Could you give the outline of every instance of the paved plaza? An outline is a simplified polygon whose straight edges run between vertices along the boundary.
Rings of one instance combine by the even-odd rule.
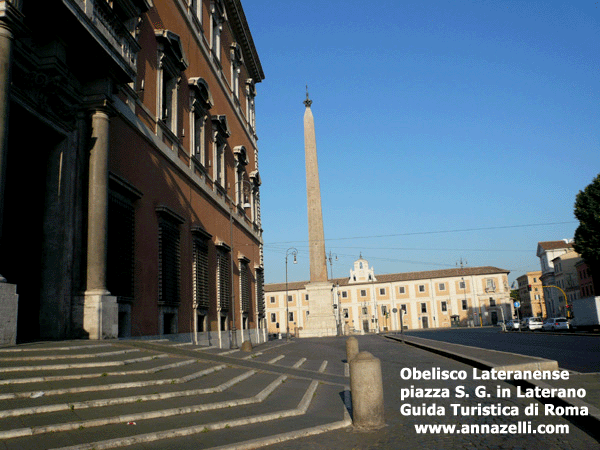
[[[472,380],[472,368],[488,360],[498,367],[515,356],[487,351],[473,353],[468,347],[446,347],[413,337],[411,345],[378,335],[357,336],[361,351],[368,351],[382,361],[386,427],[361,433],[352,427],[349,371],[345,353],[346,338],[321,338],[272,341],[254,348],[252,352],[201,347],[169,341],[77,341],[36,343],[0,349],[0,449],[174,449],[242,448],[295,449],[389,449],[410,448],[453,449],[600,449],[600,444],[594,437],[600,423],[596,416],[600,399],[597,375],[548,383],[586,389],[589,394],[574,402],[588,406],[591,415],[570,421],[560,416],[545,416],[542,403],[533,399],[516,397],[516,386],[503,381]],[[431,424],[485,424],[497,426],[527,421],[532,429],[542,425],[569,425],[569,433],[549,434],[434,433],[418,434],[414,425]],[[406,368],[427,372],[433,368],[469,373],[465,380],[402,380],[399,373]],[[498,404],[519,410],[518,416],[453,415],[451,404],[482,407]],[[435,404],[445,410],[444,416],[402,415],[399,408],[407,403],[416,406]],[[410,387],[452,392],[451,398],[400,398]],[[511,392],[507,398],[476,398],[476,391],[482,387],[489,392]],[[536,403],[542,413],[528,417],[522,411]],[[470,396],[458,399],[453,395],[458,385]]]

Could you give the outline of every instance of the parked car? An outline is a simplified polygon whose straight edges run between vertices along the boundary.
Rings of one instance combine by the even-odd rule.
[[[549,318],[544,321],[542,327],[544,331],[548,331],[569,330],[569,324],[568,320],[564,317],[556,317],[554,318]]]
[[[541,318],[542,317],[529,317],[524,319],[524,324],[523,322],[521,323],[523,331],[524,330],[526,330],[533,331],[537,329],[542,329],[543,322]]]
[[[520,323],[519,321],[515,319],[516,320],[509,320],[507,324],[506,325],[506,329],[510,331],[514,331],[519,329],[520,325]]]

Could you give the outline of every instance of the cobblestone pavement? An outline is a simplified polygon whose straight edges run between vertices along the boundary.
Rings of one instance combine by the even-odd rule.
[[[313,450],[342,448],[355,450],[415,448],[439,449],[540,450],[564,449],[579,450],[600,449],[600,443],[562,417],[534,416],[527,416],[522,412],[530,404],[537,404],[540,412],[545,406],[536,400],[516,398],[516,387],[501,381],[472,380],[472,367],[444,357],[400,343],[387,340],[379,336],[358,336],[360,350],[370,352],[381,360],[384,385],[386,427],[366,433],[357,432],[352,428],[330,432],[314,437],[299,439],[294,442],[294,448],[300,450]],[[532,429],[541,424],[569,425],[569,434],[521,434],[517,435],[467,434],[416,434],[415,424],[501,424],[516,423],[520,421],[531,421]],[[414,367],[420,370],[429,370],[434,367],[450,370],[466,370],[469,375],[466,381],[428,381],[402,380],[399,375],[401,368]],[[452,392],[457,385],[464,385],[470,395],[468,399],[445,398],[441,399],[400,399],[400,389],[411,387],[449,388]],[[488,405],[500,403],[504,406],[519,407],[519,415],[514,417],[472,416],[467,417],[453,416],[450,406],[453,402],[465,406]],[[409,403],[416,406],[434,403],[445,408],[446,416],[403,416],[398,410],[403,403]],[[497,386],[510,390],[510,398],[475,398],[476,386],[484,386],[488,392],[495,393]],[[266,447],[270,450],[291,448],[284,443]],[[344,341],[330,340],[327,345],[342,347]]]

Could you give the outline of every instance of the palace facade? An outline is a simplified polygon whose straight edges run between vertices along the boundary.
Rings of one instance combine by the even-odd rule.
[[[381,332],[408,329],[442,328],[456,326],[473,326],[494,325],[499,321],[511,319],[513,315],[508,282],[508,271],[494,267],[470,267],[441,270],[377,275],[362,256],[354,264],[349,277],[330,280],[331,286],[331,314],[335,316],[339,334]],[[308,307],[307,281],[287,283],[282,283],[265,285],[266,309],[269,333],[286,333],[289,325],[289,332],[294,335],[303,327],[306,319],[310,314]]]
[[[265,338],[260,187],[255,110],[256,85],[265,77],[240,0],[8,0],[0,2],[0,169],[1,203],[0,273],[5,278],[3,307],[0,334],[5,342],[41,339],[141,337],[181,334],[187,339],[222,346]],[[13,294],[18,295],[18,312],[11,309]]]

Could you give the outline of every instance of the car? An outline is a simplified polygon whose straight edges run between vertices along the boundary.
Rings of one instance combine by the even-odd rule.
[[[542,329],[543,322],[541,318],[542,317],[529,317],[524,319],[524,324],[522,321],[522,329],[525,330],[533,331],[537,329]]]
[[[515,319],[516,320],[509,320],[507,324],[506,325],[506,329],[510,331],[514,331],[519,329],[520,327],[520,323],[519,321]]]
[[[544,321],[542,327],[544,331],[549,331],[568,330],[570,326],[568,320],[564,317],[556,317],[552,318],[549,318]]]

